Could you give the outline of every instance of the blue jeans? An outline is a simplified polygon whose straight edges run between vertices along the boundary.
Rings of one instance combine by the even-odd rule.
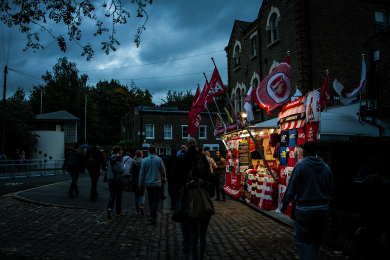
[[[211,217],[204,217],[206,218],[201,218],[193,219],[188,223],[190,231],[191,239],[191,259],[194,260],[203,259],[204,255],[204,251],[206,246],[206,238],[207,230]],[[198,253],[198,239],[200,240],[199,247],[199,256]]]
[[[153,218],[156,218],[160,195],[160,188],[162,187],[146,187],[146,188],[148,195],[150,212],[150,216]]]
[[[119,191],[119,186],[120,182],[118,178],[117,180],[112,179],[108,179],[108,183],[110,192],[110,196],[108,204],[108,209],[111,209],[112,212],[115,201],[116,199],[116,213],[117,215],[121,213],[122,192],[123,191]]]
[[[321,243],[323,239],[326,225],[327,215],[327,210],[298,210],[297,208],[296,213],[294,226],[295,226],[294,242],[295,242],[300,259],[317,259],[317,254]]]
[[[226,199],[226,195],[224,191],[225,179],[225,174],[216,174],[215,177],[216,181],[215,188],[216,186],[216,191],[217,199],[220,199],[220,191],[223,199]]]
[[[132,180],[131,183],[134,192],[135,198],[135,203],[137,211],[139,210],[140,206],[140,204],[143,205],[145,204],[145,186],[142,186],[140,190],[138,185],[139,183],[139,181],[137,180]]]

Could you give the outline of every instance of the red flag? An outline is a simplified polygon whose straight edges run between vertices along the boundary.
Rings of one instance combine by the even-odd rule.
[[[274,109],[279,106],[289,101],[290,91],[290,72],[291,68],[290,63],[290,56],[289,56],[268,75],[263,79],[258,87],[253,91],[251,95],[255,102],[260,105],[263,109],[267,109],[267,113],[271,114],[269,111]]]
[[[192,136],[198,131],[199,125],[200,127],[201,117],[199,113],[197,116],[195,115],[194,106],[200,95],[200,89],[198,85],[198,87],[194,97],[192,107],[188,114],[189,118],[189,120],[187,130],[187,134],[190,134],[188,135]]]
[[[328,103],[329,103],[330,99],[329,92],[329,77],[328,72],[321,92],[319,100],[320,110],[320,112],[324,112],[323,111]]]
[[[199,96],[197,100],[193,106],[194,115],[196,116],[200,114],[200,113],[206,109],[205,106],[206,99],[210,89],[210,85],[206,79],[206,81],[204,87],[201,94]]]
[[[207,104],[210,103],[214,102],[213,96],[214,97],[218,95],[223,94],[227,92],[226,88],[224,86],[218,71],[216,67],[215,68],[212,75],[212,76],[210,80],[210,89],[207,98]]]

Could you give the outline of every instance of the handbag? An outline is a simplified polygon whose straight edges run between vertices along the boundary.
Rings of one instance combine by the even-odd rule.
[[[181,196],[176,205],[175,208],[172,218],[172,221],[177,222],[185,222],[189,221],[188,201],[188,198],[187,189],[185,189],[184,192],[182,192]]]
[[[196,189],[189,189],[187,190],[188,196],[188,204],[189,216],[192,218],[196,218],[209,217],[215,214],[213,203],[209,195],[205,189],[201,188],[199,182]]]

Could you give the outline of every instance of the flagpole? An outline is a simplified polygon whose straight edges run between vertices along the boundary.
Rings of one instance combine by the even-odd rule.
[[[211,115],[208,109],[207,104],[205,104],[205,108],[207,109],[210,119],[214,129],[214,132],[216,130],[212,119],[211,116]],[[199,89],[200,89],[199,84],[198,82],[197,84]]]
[[[222,118],[222,114],[220,112],[217,104],[214,97],[213,98],[214,102],[217,108],[218,112],[221,116],[222,122],[221,122],[224,127],[226,125],[223,120]],[[207,109],[207,100],[206,98],[205,106]],[[205,74],[205,72],[203,73],[206,79],[207,82],[206,72]]]
[[[226,93],[225,93],[227,97],[228,100],[233,112],[235,113],[233,113],[234,115],[236,123],[238,120],[236,113],[230,99],[228,94],[226,90]],[[212,60],[214,64],[215,68],[217,68],[213,57],[211,57]]]
[[[361,95],[361,90],[360,93],[360,99],[359,114],[359,122],[361,122],[361,100],[362,102]],[[362,54],[364,60],[364,58],[365,54]]]

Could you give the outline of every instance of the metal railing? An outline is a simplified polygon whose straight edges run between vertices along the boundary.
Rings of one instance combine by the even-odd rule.
[[[8,179],[20,177],[30,177],[51,175],[62,174],[62,167],[65,159],[52,160],[54,159],[33,159],[31,160],[0,160],[0,179]]]

